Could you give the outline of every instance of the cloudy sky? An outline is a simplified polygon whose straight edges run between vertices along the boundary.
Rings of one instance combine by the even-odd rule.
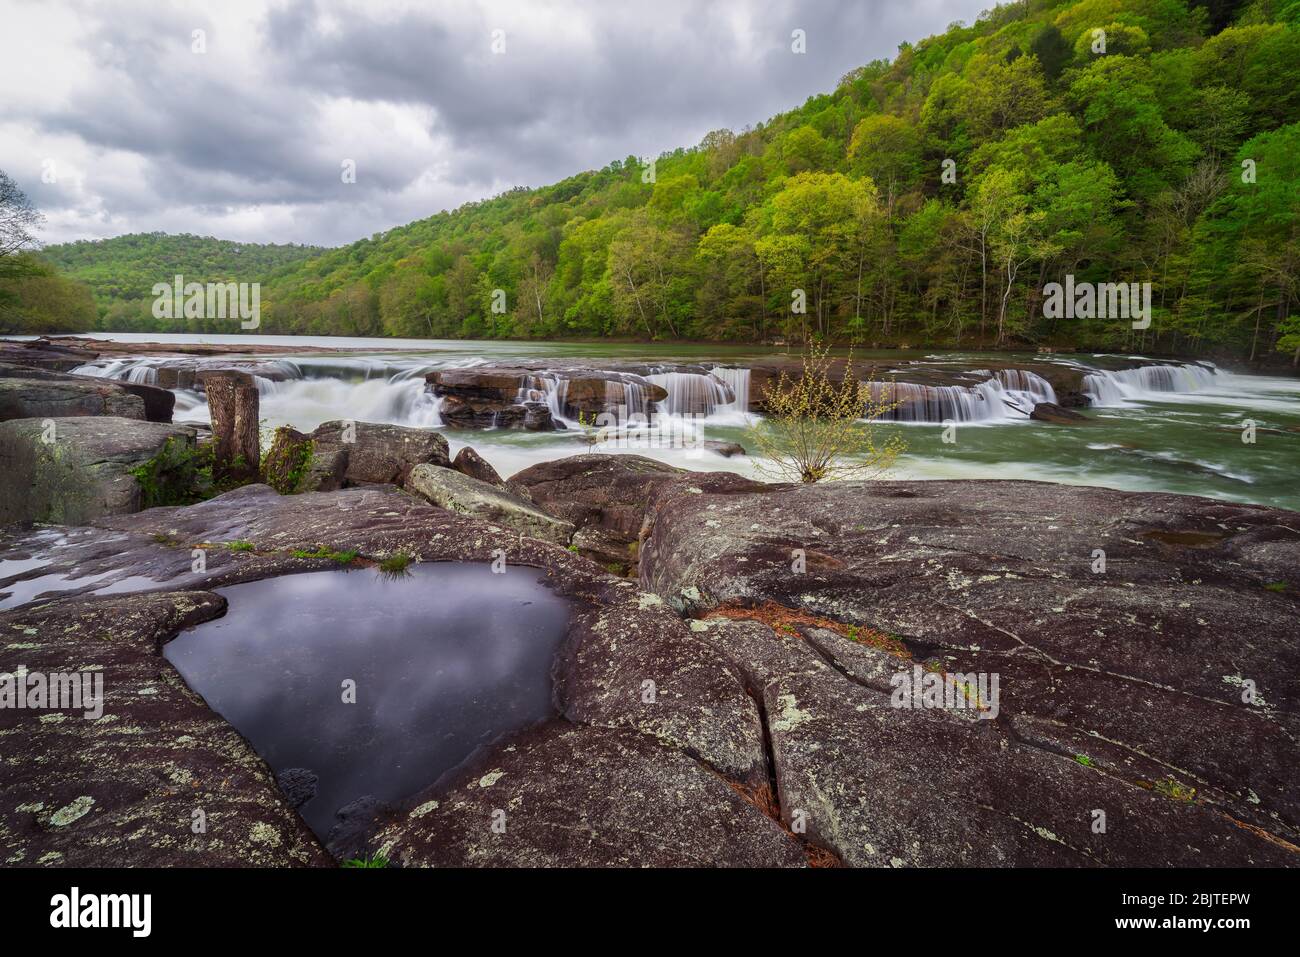
[[[142,231],[192,232],[248,241],[340,244],[520,185],[539,186],[629,155],[647,156],[697,143],[709,129],[745,127],[834,88],[840,75],[870,60],[893,57],[899,43],[940,32],[953,20],[973,21],[988,0],[571,0],[567,2],[395,2],[331,0],[79,2],[75,0],[0,0],[0,164],[46,214],[45,243]],[[797,28],[806,34],[806,54],[791,53],[791,34]],[[343,163],[355,162],[355,183],[343,183]]]

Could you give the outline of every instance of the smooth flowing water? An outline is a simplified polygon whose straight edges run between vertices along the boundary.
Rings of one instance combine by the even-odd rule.
[[[536,570],[510,566],[502,575],[481,564],[436,563],[412,565],[404,577],[388,578],[373,569],[295,574],[217,589],[230,602],[227,615],[184,632],[164,647],[164,654],[194,689],[239,731],[278,774],[298,768],[317,776],[316,794],[299,809],[310,827],[324,841],[339,809],[367,795],[383,802],[404,798],[429,785],[493,739],[552,714],[551,669],[555,651],[567,628],[569,604],[541,584]]]
[[[968,353],[860,352],[857,357],[889,361],[918,360],[986,374],[974,387],[899,385],[899,398],[911,399],[886,428],[901,429],[908,448],[892,475],[899,479],[1016,478],[1201,495],[1300,509],[1300,379],[1241,375],[1193,364],[1123,370],[1120,356],[1076,354],[1054,356]],[[703,431],[695,437],[747,443],[746,426],[755,420],[742,398],[749,382],[748,363],[780,353],[748,346],[477,342],[220,335],[105,335],[117,341],[244,343],[346,349],[347,353],[299,353],[271,358],[275,376],[260,379],[262,417],[271,425],[290,424],[303,431],[339,417],[442,429],[438,400],[425,391],[425,371],[568,358],[599,369],[602,360],[723,364],[704,377],[659,372],[648,377],[670,392],[659,412],[703,411],[705,418],[686,427]],[[574,430],[546,433],[504,430],[464,431],[444,429],[454,452],[470,444],[506,476],[537,462],[588,451],[587,441]],[[1026,416],[1035,402],[1053,400],[1052,387],[1039,376],[1011,371],[987,372],[989,366],[1016,360],[1068,364],[1085,371],[1084,390],[1093,398],[1092,424],[1071,426],[1040,423]],[[690,469],[755,472],[750,459],[620,439],[594,444],[593,451],[634,452]],[[147,382],[168,358],[155,355],[101,360],[77,371]],[[177,390],[177,421],[208,421],[201,391]],[[564,384],[539,383],[538,396],[558,408]],[[957,424],[945,432],[944,420]]]

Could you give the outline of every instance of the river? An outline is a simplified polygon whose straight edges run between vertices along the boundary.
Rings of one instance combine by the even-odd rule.
[[[881,428],[902,430],[908,448],[890,476],[901,479],[1025,479],[1143,491],[1177,492],[1300,510],[1300,379],[1234,374],[1204,363],[1124,370],[1134,357],[1086,354],[1040,355],[917,352],[866,353],[857,358],[917,363],[975,371],[1012,361],[1060,363],[1083,369],[1092,407],[1083,411],[1097,421],[1087,425],[1056,425],[1031,420],[1018,410],[1050,396],[1051,387],[1037,377],[1010,379],[989,374],[989,382],[976,388],[930,387],[931,417],[956,424],[946,432],[941,421],[891,422]],[[351,419],[443,429],[454,453],[468,443],[505,476],[537,462],[587,451],[587,441],[575,429],[553,432],[448,429],[443,425],[438,400],[425,391],[424,373],[433,370],[571,359],[595,369],[603,362],[717,363],[718,401],[710,402],[701,437],[751,445],[744,432],[754,417],[739,394],[748,378],[747,366],[785,351],[744,346],[408,340],[226,335],[98,334],[116,342],[225,343],[288,347],[298,351],[260,358],[275,374],[259,379],[262,417],[269,426],[288,424],[305,431],[331,419]],[[633,451],[689,469],[754,473],[752,460],[695,449],[644,447],[618,440],[595,444],[593,451]],[[168,357],[109,355],[75,371],[149,383]],[[208,421],[201,391],[177,389],[176,421]],[[667,374],[648,377],[673,392],[699,383]],[[675,400],[659,403],[666,414]]]

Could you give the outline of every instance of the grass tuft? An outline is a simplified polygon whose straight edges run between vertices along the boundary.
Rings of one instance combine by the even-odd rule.
[[[414,561],[414,557],[407,553],[399,550],[379,561],[377,566],[381,574],[387,577],[396,578],[403,577],[409,574],[409,567]]]

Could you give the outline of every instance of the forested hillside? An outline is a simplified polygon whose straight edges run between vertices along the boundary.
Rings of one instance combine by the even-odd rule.
[[[151,312],[153,284],[172,281],[177,273],[184,275],[186,282],[255,281],[288,264],[299,262],[324,251],[322,247],[293,244],[244,243],[186,234],[173,235],[157,232],[126,235],[99,241],[84,241],[46,246],[39,255],[64,274],[89,286],[101,313],[100,327],[108,330],[151,329],[160,327]]]
[[[296,262],[266,263],[262,332],[451,337],[622,337],[751,340],[816,337],[881,345],[1020,346],[1046,344],[1248,356],[1300,349],[1300,0],[1082,0],[1004,5],[844,76],[837,89],[749,130],[712,132],[698,145],[646,162],[633,157],[537,190],[518,189]],[[1043,318],[1043,286],[1071,274],[1079,282],[1152,283],[1153,323],[1136,333],[1127,321]],[[77,244],[48,251],[54,262],[89,281],[99,294],[126,296],[167,276],[170,261],[124,275],[96,258],[106,244]],[[145,311],[115,305],[103,322],[113,328],[159,327]],[[802,289],[806,311],[791,309]]]

